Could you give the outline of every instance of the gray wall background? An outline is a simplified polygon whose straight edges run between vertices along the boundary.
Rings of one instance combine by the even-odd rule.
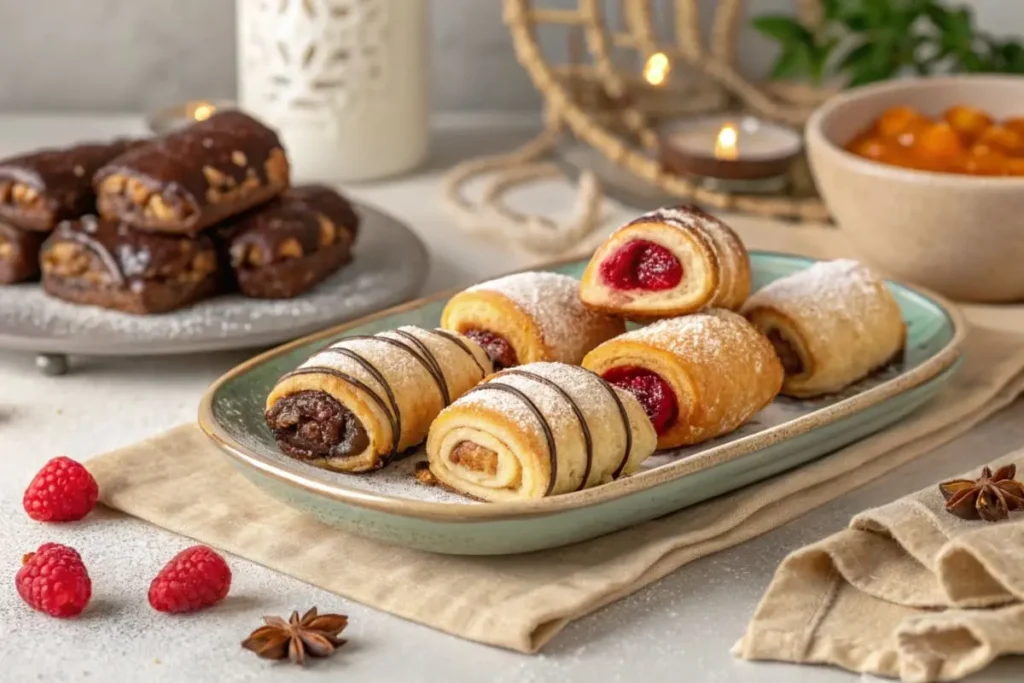
[[[140,111],[193,98],[233,97],[235,80],[234,7],[232,0],[0,0],[0,111],[51,110],[106,111]],[[501,18],[501,0],[428,0],[432,25],[433,108],[438,111],[532,110],[538,106],[539,98],[514,58],[511,42]],[[974,0],[971,4],[982,28],[1000,35],[1024,33],[1024,0]],[[773,45],[748,29],[742,35],[740,54],[745,70],[754,75],[763,75],[774,56]],[[792,0],[748,0],[752,13],[787,11],[793,7]],[[538,0],[539,5],[573,7],[575,0]],[[706,17],[710,16],[716,0],[702,0]],[[565,48],[560,38],[552,48]]]

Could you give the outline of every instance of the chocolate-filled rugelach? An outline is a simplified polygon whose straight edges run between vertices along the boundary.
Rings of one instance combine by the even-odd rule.
[[[104,217],[122,221],[145,231],[192,234],[268,200],[283,191],[289,185],[289,164],[277,135],[257,120],[239,111],[224,111],[200,122],[134,149],[101,168],[94,178],[99,213]]]
[[[106,144],[83,144],[63,149],[46,149],[27,154],[0,160],[0,218],[21,229],[49,232],[62,220],[76,217],[95,211],[95,199],[92,182],[93,176],[101,166],[143,142],[130,140],[116,140]]]
[[[38,274],[39,250],[46,236],[41,233],[21,230],[0,219],[0,284],[12,284],[33,278]]]
[[[194,239],[138,232],[123,224],[90,216],[60,224],[44,244],[41,256],[44,289],[49,294],[74,303],[87,304],[138,314],[165,312],[188,305],[215,293],[220,281],[216,250],[211,239],[204,234]]]
[[[218,231],[218,238],[223,241],[232,274],[241,292],[250,297],[274,299],[294,297],[310,289],[350,260],[351,250],[360,220],[351,204],[334,190],[320,185],[306,185],[289,189],[278,198],[243,215],[235,222]]]
[[[367,472],[381,468],[404,451],[423,442],[436,415],[493,371],[485,350],[469,339],[445,330],[406,326],[372,336],[347,337],[317,352],[296,369],[279,379],[267,398],[265,419],[283,453],[314,466],[345,472]]]

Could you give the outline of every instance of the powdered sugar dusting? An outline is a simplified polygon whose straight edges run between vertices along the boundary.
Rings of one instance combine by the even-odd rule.
[[[809,322],[808,329],[827,333],[837,324],[850,325],[857,334],[870,332],[879,318],[889,316],[898,311],[896,303],[887,292],[884,284],[869,268],[854,260],[841,259],[832,261],[819,262],[804,270],[774,281],[753,295],[744,307],[746,311],[761,306],[769,306],[784,310]]]
[[[600,409],[606,401],[610,404],[607,391],[602,387],[602,381],[592,373],[578,366],[559,363],[542,362],[523,365],[516,369],[535,374],[550,380],[569,394],[584,414]],[[534,379],[511,373],[502,373],[487,382],[508,385],[520,390],[532,400],[556,433],[565,424],[575,424],[577,420],[570,404],[553,389]],[[501,391],[479,389],[464,396],[455,403],[485,407],[505,415],[521,427],[528,429],[539,428],[537,418],[521,398],[513,394]]]
[[[647,343],[691,360],[695,365],[714,364],[726,353],[734,355],[736,351],[750,349],[752,344],[762,348],[767,342],[742,316],[724,309],[710,309],[697,314],[667,319],[629,333],[623,337]],[[760,358],[752,358],[757,370],[760,370]]]
[[[536,322],[547,346],[553,351],[558,360],[565,362],[578,362],[581,344],[593,336],[589,331],[590,327],[607,325],[608,317],[585,308],[578,298],[579,281],[569,276],[550,272],[526,272],[507,276],[473,286],[466,291],[489,291],[503,294],[519,307]]]

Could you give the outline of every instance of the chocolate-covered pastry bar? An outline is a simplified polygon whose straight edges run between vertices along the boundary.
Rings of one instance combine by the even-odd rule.
[[[94,211],[95,199],[92,182],[93,176],[103,165],[141,143],[133,140],[117,140],[106,144],[84,144],[62,149],[45,149],[32,153],[0,160],[0,218],[21,229],[49,232],[62,220],[77,217]]]
[[[99,213],[106,218],[122,221],[145,231],[192,234],[273,198],[289,185],[289,164],[277,135],[258,121],[239,111],[226,111],[134,149],[101,168],[94,178]]]
[[[139,232],[122,223],[85,215],[80,219],[61,223],[44,244],[41,256],[44,289],[49,294],[74,303],[89,304],[139,314],[164,312],[185,306],[215,293],[220,281],[216,251],[211,239],[203,234],[195,239]]]
[[[0,284],[12,284],[33,278],[38,274],[39,250],[45,238],[44,234],[37,232],[32,232],[19,229],[0,219]]]
[[[290,298],[309,290],[348,261],[358,226],[359,219],[351,204],[334,190],[320,185],[307,185],[289,189],[278,198],[243,215],[235,224],[225,227],[220,233],[226,244],[230,266],[239,288],[245,295],[260,298]]]

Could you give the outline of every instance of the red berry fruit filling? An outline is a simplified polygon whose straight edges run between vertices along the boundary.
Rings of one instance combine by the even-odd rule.
[[[158,611],[171,613],[190,612],[216,604],[225,598],[229,591],[231,580],[231,570],[223,558],[213,550],[204,546],[193,546],[178,553],[158,574],[151,583],[148,595],[149,604]]]
[[[485,351],[494,364],[494,369],[499,370],[519,365],[517,354],[506,339],[489,331],[472,329],[465,332],[464,334],[479,344]]]
[[[55,543],[45,543],[37,551],[24,556],[23,565],[16,575],[16,587],[21,598],[32,608],[54,617],[65,618],[77,616],[86,608],[91,596],[91,580],[79,554],[74,549]]]
[[[607,382],[631,392],[638,400],[644,409],[658,435],[662,434],[672,426],[678,417],[678,406],[676,397],[670,385],[656,373],[643,368],[632,366],[624,366],[609,369],[602,376]]]
[[[51,460],[37,473],[24,493],[23,506],[29,517],[37,521],[51,522],[74,521],[84,518],[94,507],[98,496],[98,485],[92,475],[80,463],[63,456]]]
[[[600,267],[601,276],[606,283],[618,289],[640,289],[656,291],[670,289],[678,285],[683,276],[683,267],[679,260],[667,249],[655,243],[643,240],[636,240],[623,245],[602,263]]]

